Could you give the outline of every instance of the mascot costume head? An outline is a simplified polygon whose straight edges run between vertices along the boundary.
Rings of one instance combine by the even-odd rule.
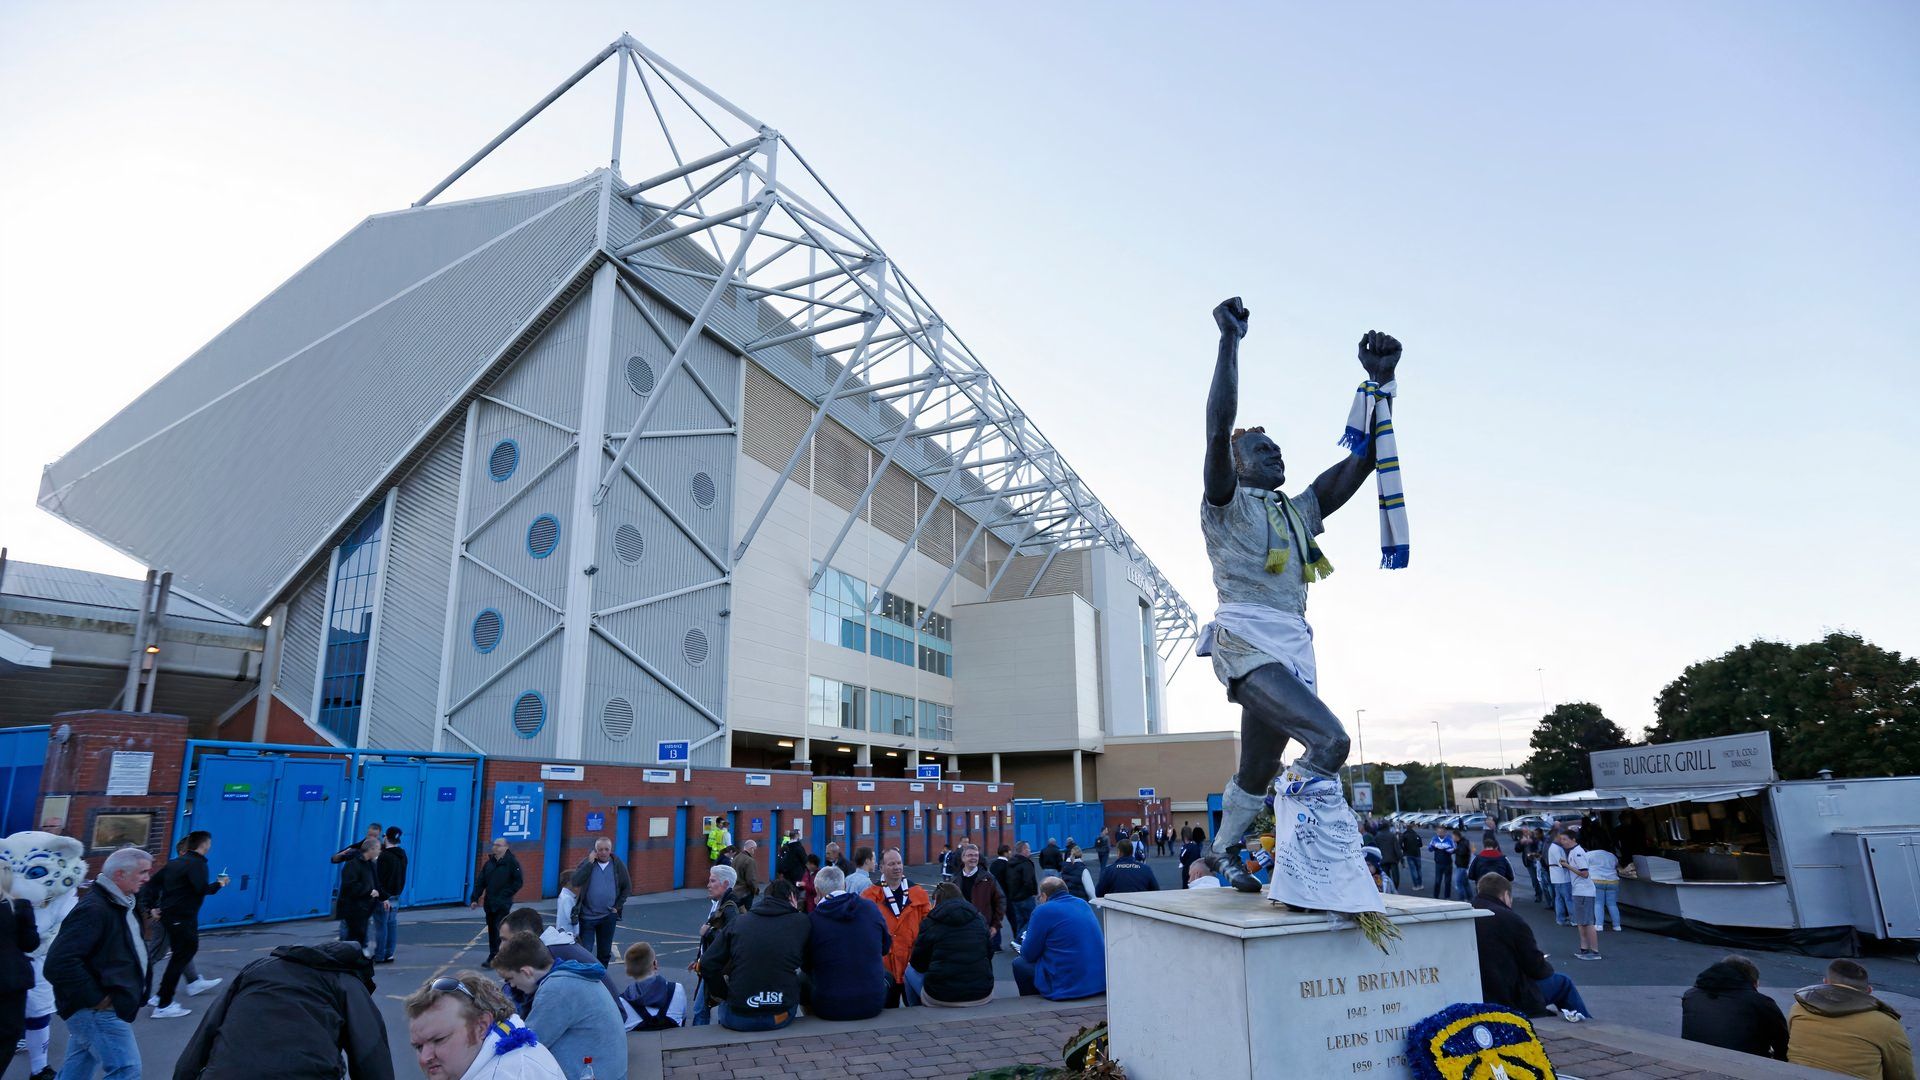
[[[0,853],[13,868],[13,896],[33,904],[43,943],[34,956],[43,957],[61,920],[74,904],[76,889],[88,872],[82,842],[72,838],[41,831],[22,831],[0,839]]]

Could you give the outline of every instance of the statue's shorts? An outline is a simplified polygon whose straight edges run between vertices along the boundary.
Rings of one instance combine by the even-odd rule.
[[[1228,689],[1229,699],[1234,700],[1233,688],[1236,682],[1253,671],[1271,664],[1281,664],[1311,692],[1317,693],[1317,678],[1312,629],[1303,617],[1264,608],[1255,619],[1216,620],[1203,631],[1203,655],[1210,654],[1216,676]]]

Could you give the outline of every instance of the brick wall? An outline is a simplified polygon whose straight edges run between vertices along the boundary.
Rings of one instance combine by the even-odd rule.
[[[911,866],[939,858],[944,843],[958,844],[967,834],[991,856],[1001,842],[1011,842],[1012,828],[1006,817],[1015,792],[1011,783],[995,785],[973,781],[939,784],[896,778],[823,777],[827,787],[827,839],[840,841],[849,858],[856,847],[870,846],[879,851],[887,847],[901,847],[904,860]],[[915,828],[914,802],[920,802],[919,828]],[[808,833],[809,850],[820,847]],[[832,832],[837,823],[842,832]]]
[[[77,838],[86,846],[88,860],[94,872],[110,851],[131,841],[165,861],[176,808],[189,721],[181,715],[90,711],[59,714],[52,718],[45,769],[41,783],[42,794],[64,795],[69,799],[65,814],[52,821],[37,809],[38,824],[50,831]],[[152,766],[145,795],[106,795],[115,752],[152,753]],[[141,815],[147,819],[139,829]]]
[[[271,699],[265,742],[274,744],[309,745],[320,747],[332,747],[330,743],[302,719],[301,715],[276,694]],[[249,741],[253,740],[254,698],[250,698],[225,723],[217,726],[210,738],[234,741]]]
[[[1147,829],[1150,835],[1155,828],[1171,826],[1178,827],[1181,823],[1172,815],[1170,798],[1162,797],[1149,802],[1138,799],[1114,799],[1102,800],[1105,824],[1111,835],[1118,836],[1122,828],[1130,830],[1138,825]]]

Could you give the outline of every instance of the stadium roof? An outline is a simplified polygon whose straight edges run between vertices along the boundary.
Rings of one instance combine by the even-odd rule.
[[[176,589],[226,616],[254,624],[333,547],[379,493],[403,475],[608,261],[631,296],[644,291],[681,310],[692,325],[684,336],[660,335],[674,353],[657,380],[698,379],[683,361],[702,333],[725,341],[805,397],[816,410],[788,465],[789,474],[828,415],[861,435],[936,493],[921,528],[944,501],[979,523],[954,565],[989,531],[1016,554],[1043,556],[1034,584],[1059,551],[1102,544],[1125,555],[1153,601],[1161,654],[1168,659],[1196,636],[1195,614],[1130,535],[788,139],[627,35],[622,34],[409,209],[369,217],[44,472],[39,505],[133,558],[174,572]],[[550,105],[610,60],[617,70],[611,162],[584,178],[558,186],[438,205],[433,201]],[[650,422],[657,393],[627,433],[611,437],[602,494]],[[782,476],[729,555],[741,558],[788,476]],[[630,145],[649,161],[644,179],[629,179],[621,155]],[[882,464],[828,552],[825,565],[881,479]],[[650,123],[627,125],[629,108]]]

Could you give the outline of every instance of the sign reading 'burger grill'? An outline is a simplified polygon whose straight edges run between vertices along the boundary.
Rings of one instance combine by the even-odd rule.
[[[1594,752],[1589,755],[1593,787],[1599,790],[1629,787],[1686,787],[1705,784],[1764,784],[1775,779],[1768,732],[1692,740],[1679,743]]]

